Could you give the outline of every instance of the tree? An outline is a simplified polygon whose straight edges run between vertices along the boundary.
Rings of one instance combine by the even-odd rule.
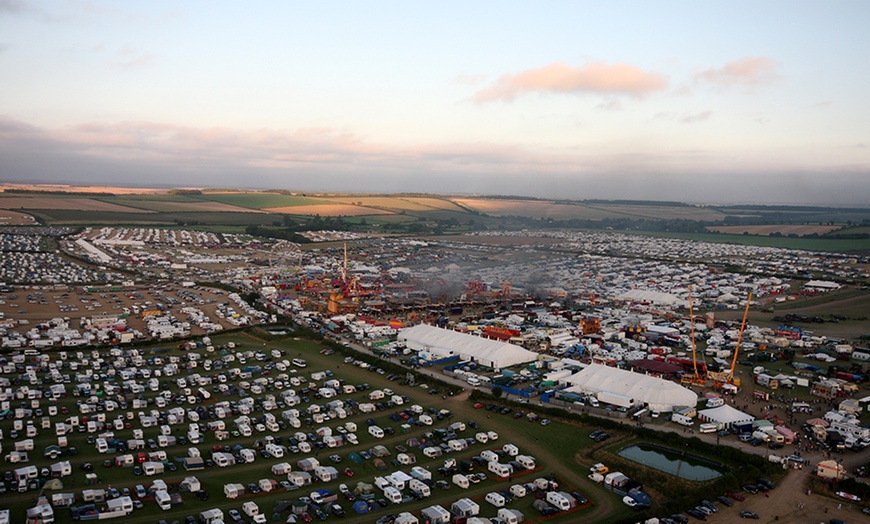
[[[492,395],[496,398],[501,398],[502,394],[503,396],[503,391],[501,387],[497,386],[493,386],[491,390],[492,391]]]

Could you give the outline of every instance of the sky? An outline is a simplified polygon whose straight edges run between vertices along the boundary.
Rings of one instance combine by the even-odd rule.
[[[703,203],[870,205],[870,3],[865,0],[665,1],[342,1],[198,1],[0,0],[0,181],[154,187],[223,187],[311,191],[517,195],[549,198],[670,200]]]

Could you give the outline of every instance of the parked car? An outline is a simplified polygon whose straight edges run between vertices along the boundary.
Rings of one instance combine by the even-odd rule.
[[[760,518],[758,514],[748,510],[741,510],[739,514],[741,518],[755,519],[759,519]]]

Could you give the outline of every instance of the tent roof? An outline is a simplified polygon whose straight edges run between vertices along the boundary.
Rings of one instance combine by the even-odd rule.
[[[635,399],[636,401],[649,404],[652,408],[667,411],[671,410],[676,406],[693,406],[697,404],[698,395],[692,391],[673,382],[656,377],[632,372],[598,364],[593,364],[563,380],[567,383],[575,385],[567,390],[596,394],[602,392],[612,393]]]
[[[729,405],[725,404],[716,408],[707,409],[699,412],[699,415],[709,420],[724,424],[743,423],[751,422],[756,418]]]
[[[537,360],[538,355],[519,346],[507,343],[423,324],[400,330],[399,339],[404,341],[410,348],[419,350],[426,348],[441,356],[457,355],[461,358],[473,359],[491,367],[503,368],[518,364]]]

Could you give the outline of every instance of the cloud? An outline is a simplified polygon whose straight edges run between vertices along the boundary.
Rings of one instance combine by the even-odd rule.
[[[158,122],[92,122],[61,128],[44,128],[0,115],[0,172],[6,182],[130,185],[150,187],[195,187],[284,188],[301,191],[474,193],[487,194],[514,194],[558,198],[606,198],[673,199],[672,187],[688,187],[681,199],[700,202],[753,201],[870,205],[870,171],[867,165],[829,164],[827,155],[814,164],[802,160],[761,155],[735,155],[733,151],[655,150],[651,152],[618,148],[578,148],[537,151],[519,144],[478,142],[422,143],[407,145],[375,142],[364,136],[334,128],[265,129],[201,128]],[[681,114],[669,114],[668,119],[679,122]]]
[[[150,54],[138,51],[128,46],[124,46],[118,51],[116,59],[113,63],[114,66],[127,69],[131,68],[146,67],[152,65],[153,61],[153,57]]]
[[[681,114],[676,112],[660,112],[655,114],[653,118],[656,120],[677,122],[685,124],[693,124],[707,121],[712,117],[713,112],[708,110],[696,113],[685,113]]]
[[[623,105],[619,99],[613,99],[608,101],[604,103],[598,105],[596,108],[609,111],[621,111],[624,109]]]
[[[23,13],[32,9],[30,5],[23,0],[0,0],[0,13],[5,13],[18,14]]]
[[[503,75],[492,85],[475,93],[473,100],[477,103],[485,103],[499,100],[509,102],[524,94],[533,93],[554,93],[565,94],[572,93],[619,94],[633,96],[641,96],[667,88],[668,82],[665,77],[655,72],[647,72],[628,64],[608,64],[600,62],[592,62],[576,67],[557,62],[535,69],[531,69],[514,74]]]
[[[708,69],[695,75],[695,80],[706,82],[723,87],[744,87],[751,88],[771,83],[778,79],[777,66],[773,60],[767,57],[748,57],[730,62],[719,68]]]
[[[682,123],[690,124],[702,122],[709,120],[712,115],[712,111],[704,111],[699,113],[691,114],[687,114],[678,120]]]

